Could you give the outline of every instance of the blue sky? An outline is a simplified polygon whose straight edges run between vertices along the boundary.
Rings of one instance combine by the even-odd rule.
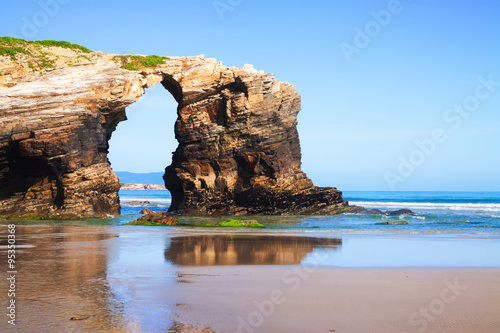
[[[298,117],[304,170],[317,185],[337,187],[344,190],[500,190],[500,3],[496,1],[442,1],[430,0],[374,1],[333,0],[325,1],[200,0],[126,1],[41,0],[8,2],[2,5],[3,13],[0,23],[0,35],[11,35],[28,39],[47,39],[66,40],[105,52],[186,56],[202,54],[218,59],[228,66],[242,66],[249,63],[295,85],[302,98],[302,110]],[[110,160],[115,171],[149,172],[162,171],[169,163],[176,144],[173,134],[176,102],[160,85],[148,90],[141,100],[127,109],[128,121],[120,124],[111,141]]]

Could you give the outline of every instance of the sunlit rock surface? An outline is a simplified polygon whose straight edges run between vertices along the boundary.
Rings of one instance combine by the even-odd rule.
[[[85,60],[75,51],[51,47],[45,51],[60,54],[56,69],[42,72],[29,70],[28,60],[19,57],[16,61],[7,56],[0,56],[0,174],[0,215],[5,217],[16,216],[58,216],[64,218],[104,217],[121,213],[118,192],[120,184],[107,158],[109,140],[118,123],[126,119],[125,108],[139,99],[149,87],[161,83],[179,103],[175,132],[179,145],[171,161],[166,161],[165,184],[172,194],[171,211],[192,215],[215,214],[329,214],[342,212],[347,206],[337,188],[317,188],[301,169],[301,151],[296,125],[301,99],[293,85],[275,80],[273,75],[257,71],[250,64],[241,68],[227,67],[213,59],[206,59],[202,56],[188,57],[173,57],[164,64],[138,71],[122,70],[120,62],[113,59],[115,55],[98,52],[87,54]]]

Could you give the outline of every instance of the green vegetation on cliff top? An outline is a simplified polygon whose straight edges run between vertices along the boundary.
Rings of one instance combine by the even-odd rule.
[[[31,46],[40,51],[40,47],[43,46],[49,47],[52,46],[61,47],[69,49],[78,50],[85,53],[89,53],[92,51],[87,48],[83,46],[77,44],[73,44],[66,41],[45,40],[37,41],[30,41],[22,39],[10,37],[0,37],[0,55],[10,55],[12,60],[16,60],[16,56],[19,52],[30,56],[34,55],[33,49],[29,46]]]
[[[87,48],[77,44],[73,44],[65,41],[45,40],[37,41],[30,41],[22,39],[10,37],[0,37],[0,56],[5,55],[9,56],[13,60],[18,60],[19,54],[22,54],[29,58],[28,67],[34,71],[49,68],[55,68],[55,63],[58,58],[58,56],[53,57],[49,52],[45,52],[42,47],[61,47],[77,51],[78,52],[89,53],[92,51]],[[83,55],[87,60],[89,58]]]
[[[151,56],[128,55],[114,56],[113,60],[117,61],[121,61],[122,65],[121,68],[133,71],[137,71],[143,68],[151,67],[155,67],[161,64],[165,64],[165,60],[170,60],[170,58],[163,56],[149,55]]]
[[[29,57],[28,67],[34,71],[49,68],[55,68],[55,62],[59,57],[52,58],[48,52],[44,52],[42,47],[60,47],[69,49],[84,53],[89,53],[93,51],[83,46],[65,41],[46,40],[36,41],[32,41],[10,37],[0,37],[0,56],[5,55],[10,56],[12,60],[18,60],[19,53]],[[165,60],[170,60],[169,57],[152,55],[148,56],[132,55],[116,55],[113,60],[122,64],[121,68],[133,71],[137,71],[146,68],[156,67],[161,64],[166,64]],[[85,55],[81,54],[76,59],[84,58],[90,61],[90,58]],[[71,60],[67,65],[74,65]]]

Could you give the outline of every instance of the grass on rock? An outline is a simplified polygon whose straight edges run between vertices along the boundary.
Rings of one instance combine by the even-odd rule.
[[[148,68],[155,67],[161,64],[166,64],[165,60],[170,60],[170,58],[163,56],[149,55],[151,56],[128,55],[116,56],[113,59],[113,60],[122,62],[121,68],[133,71],[137,71],[144,68]]]
[[[45,40],[37,41],[32,41],[10,37],[0,37],[0,56],[10,56],[11,60],[18,60],[19,55],[23,55],[29,59],[28,66],[34,71],[50,68],[55,68],[55,62],[59,57],[51,58],[50,54],[44,51],[43,47],[60,47],[69,49],[84,53],[89,53],[92,51],[83,46],[77,44],[73,44],[66,41]],[[80,57],[85,57],[88,61],[90,58],[84,55]]]
[[[77,63],[81,58],[91,61],[91,58],[84,54],[92,51],[83,46],[65,41],[48,40],[34,41],[10,37],[0,37],[0,56],[8,56],[13,60],[28,60],[28,65],[31,70],[36,71],[43,70],[49,68],[56,68],[55,61],[60,57],[49,54],[51,52],[46,52],[48,47],[59,47],[73,50],[80,54],[76,57]],[[121,68],[133,71],[138,71],[145,68],[151,68],[166,63],[165,61],[171,59],[165,56],[149,55],[151,56],[129,55],[117,55],[112,59],[121,64]],[[65,63],[70,66],[76,64],[72,61]]]

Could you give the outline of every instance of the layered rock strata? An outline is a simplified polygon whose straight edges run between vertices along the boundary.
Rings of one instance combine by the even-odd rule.
[[[125,108],[140,98],[147,88],[160,83],[171,93],[179,104],[175,132],[179,145],[164,175],[165,185],[172,195],[171,211],[186,214],[328,214],[341,212],[347,206],[337,188],[317,188],[301,169],[301,153],[296,124],[301,100],[293,85],[275,80],[273,75],[259,72],[249,65],[239,68],[225,66],[215,60],[202,57],[175,57],[155,67],[134,71],[124,69],[114,55],[93,51],[79,63],[59,62],[54,70],[39,72],[30,71],[27,59],[13,60],[6,56],[0,56],[0,173],[0,216],[57,216],[65,218],[103,217],[120,213],[118,192],[120,184],[107,159],[108,142],[118,123],[126,119]],[[64,53],[57,59],[81,59],[78,52],[51,47],[45,51]]]

